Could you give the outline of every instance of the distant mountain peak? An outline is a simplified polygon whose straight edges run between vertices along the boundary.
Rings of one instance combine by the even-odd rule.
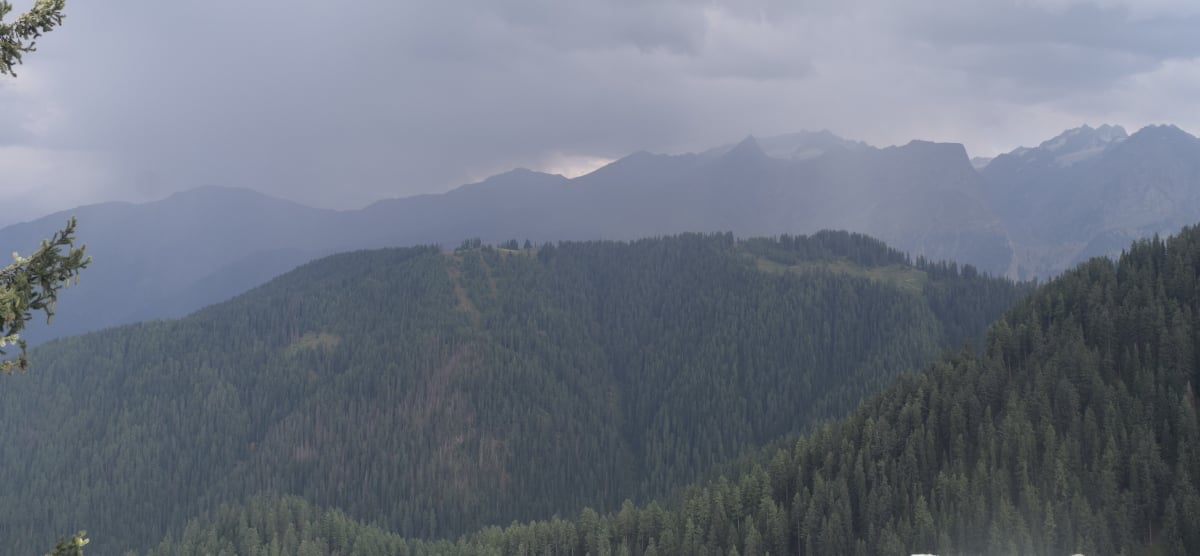
[[[756,151],[761,152],[762,149],[754,135],[747,135],[744,139],[735,146],[730,152],[743,151]]]
[[[1103,136],[1108,136],[1113,138],[1109,140],[1118,140],[1127,137],[1127,132],[1121,125],[1115,125],[1104,124],[1095,130],[1097,133]]]
[[[1104,124],[1097,128],[1093,128],[1087,124],[1065,131],[1057,136],[1040,144],[1038,148],[1055,153],[1072,153],[1105,146],[1122,141],[1128,137],[1126,130],[1121,126]]]
[[[267,195],[253,189],[242,187],[214,185],[204,185],[178,191],[172,193],[166,198],[183,198],[197,196],[245,196],[266,197]]]
[[[1105,124],[1095,128],[1086,124],[1079,127],[1067,130],[1052,138],[1044,141],[1035,148],[1020,147],[1010,152],[1010,156],[1031,160],[1049,161],[1053,166],[1068,167],[1098,155],[1113,146],[1124,142],[1129,136],[1122,126]]]
[[[558,174],[553,174],[537,171],[522,167],[518,167],[508,171],[488,177],[482,181],[463,185],[451,190],[451,194],[459,194],[484,188],[490,190],[552,186],[567,182],[568,179]]]
[[[1182,160],[1195,160],[1200,154],[1200,139],[1173,125],[1150,125],[1138,130],[1122,143],[1119,152],[1123,159],[1135,159],[1161,161],[1161,157],[1166,156],[1178,157]]]
[[[737,160],[751,160],[767,158],[767,155],[753,135],[749,135],[724,155],[724,159]]]
[[[703,156],[719,157],[727,154],[748,140],[753,140],[767,157],[788,160],[807,160],[819,157],[829,152],[842,149],[852,151],[870,148],[866,143],[845,139],[828,130],[812,131],[803,130],[798,132],[762,138],[749,136],[739,144],[725,144],[703,152]]]
[[[912,140],[905,145],[896,147],[890,147],[884,151],[902,152],[921,155],[939,157],[949,157],[955,159],[960,159],[969,163],[969,158],[966,151],[965,146],[960,143],[954,143],[938,142],[923,140]]]
[[[544,172],[535,171],[525,167],[517,167],[507,171],[496,175],[499,176],[511,175],[516,176],[526,176],[538,174],[544,174]]]
[[[1136,138],[1140,140],[1149,139],[1157,139],[1192,141],[1197,140],[1196,137],[1174,125],[1168,124],[1160,125],[1149,125],[1135,132],[1130,138]]]
[[[485,184],[504,183],[515,181],[532,180],[542,180],[557,181],[566,180],[561,175],[533,170],[523,167],[518,167],[499,174],[490,176],[481,182]]]
[[[167,204],[190,203],[277,203],[307,208],[311,207],[298,202],[273,196],[251,188],[243,187],[212,185],[205,185],[175,192],[160,200],[150,202]]]

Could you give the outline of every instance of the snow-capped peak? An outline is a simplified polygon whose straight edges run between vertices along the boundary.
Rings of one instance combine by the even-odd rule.
[[[1019,155],[1040,151],[1053,154],[1055,164],[1062,167],[1070,166],[1100,153],[1110,146],[1125,140],[1129,136],[1123,127],[1116,125],[1109,125],[1105,124],[1097,128],[1093,128],[1087,125],[1068,130],[1057,136],[1040,144],[1037,149],[1023,150]]]

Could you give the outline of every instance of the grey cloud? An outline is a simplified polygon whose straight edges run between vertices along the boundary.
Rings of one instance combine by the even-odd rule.
[[[1100,50],[1117,50],[1160,59],[1179,57],[1193,57],[1200,54],[1200,35],[1196,31],[1200,23],[1200,17],[1193,15],[1158,15],[1149,17],[1136,15],[1128,6],[1113,5],[1077,4],[1056,8],[1029,2],[965,0],[944,6],[930,7],[912,14],[909,24],[913,33],[936,43],[951,45],[966,44],[988,44],[1001,46],[1019,44],[1069,45]]]
[[[1200,46],[1187,29],[1198,21],[1098,7],[1040,8],[1032,4],[929,0],[899,3],[882,0],[658,0],[405,0],[344,3],[310,0],[267,0],[217,6],[200,0],[95,2],[70,1],[67,25],[46,37],[21,74],[37,91],[18,96],[0,87],[0,144],[35,148],[46,161],[61,153],[84,153],[106,172],[91,179],[79,171],[39,190],[39,205],[65,209],[84,200],[152,198],[203,184],[246,186],[318,206],[355,207],[380,198],[438,191],[515,166],[534,166],[560,156],[612,158],[640,149],[666,152],[704,148],[746,136],[826,127],[856,139],[885,144],[914,138],[967,141],[993,149],[1049,137],[1062,125],[1108,121],[1106,108],[1131,95],[1129,76],[1154,72],[1167,60],[1188,60]],[[1179,103],[1181,125],[1197,127],[1184,94],[1163,92],[1154,110]],[[52,114],[34,134],[20,126],[28,114]],[[0,184],[0,191],[33,191],[33,184]],[[1125,111],[1121,123],[1137,128],[1139,114]],[[1090,95],[1087,105],[1072,102],[1083,90]]]
[[[22,108],[23,103],[11,101],[0,91],[0,146],[8,146],[26,144],[32,139],[31,134],[26,127],[29,118]]]
[[[953,56],[951,63],[966,72],[978,88],[1017,102],[1042,102],[1075,93],[1085,93],[1108,88],[1126,77],[1152,70],[1161,63],[1154,58],[1121,51],[1099,51],[1075,45],[1037,45],[1019,44],[1002,49],[988,48],[965,48]]]
[[[701,64],[697,64],[694,70],[698,75],[716,78],[732,78],[762,81],[801,79],[811,75],[814,69],[811,63],[806,59],[790,59],[782,57],[752,56],[744,58],[721,58]]]
[[[1138,15],[1127,6],[1077,3],[1064,6],[1051,6],[1030,2],[966,0],[949,4],[930,4],[906,14],[901,25],[908,34],[945,51],[947,64],[965,71],[985,85],[1019,100],[1042,100],[1066,93],[1110,86],[1129,76],[1158,69],[1165,60],[1195,58],[1200,52],[1200,16],[1182,14]]]
[[[525,33],[554,48],[578,49],[635,48],[644,52],[662,50],[679,54],[696,55],[702,47],[706,22],[699,9],[704,3],[679,0],[598,2],[585,0],[522,0],[493,4],[498,14],[518,32]]]

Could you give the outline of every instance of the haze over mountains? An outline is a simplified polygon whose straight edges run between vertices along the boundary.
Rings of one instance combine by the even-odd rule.
[[[241,503],[251,493],[302,495],[304,502],[254,501],[245,511],[269,513],[276,503],[341,508],[353,516],[417,538],[457,536],[489,523],[536,519],[588,505],[613,510],[623,497],[653,501],[736,457],[804,429],[820,418],[838,418],[900,374],[977,335],[1023,292],[1022,286],[981,275],[1041,276],[1090,255],[1128,248],[1119,241],[1197,219],[1198,139],[1168,125],[1128,133],[1115,127],[1073,129],[1034,148],[970,161],[962,145],[913,142],[888,149],[836,138],[827,132],[751,138],[694,155],[636,153],[576,179],[518,169],[444,194],[382,201],[358,211],[319,210],[241,189],[201,188],[140,206],[114,202],[75,210],[97,264],[64,296],[55,333],[72,333],[149,317],[178,316],[249,289],[297,264],[335,251],[424,242],[453,247],[464,238],[513,239],[501,249],[470,241],[460,251],[427,248],[350,252],[302,266],[244,295],[173,322],[144,323],[66,339],[32,353],[38,372],[0,392],[0,459],[13,486],[0,492],[4,537],[32,550],[49,534],[88,526],[112,549],[145,547],[224,503]],[[1023,305],[993,327],[986,354],[949,359],[925,377],[904,381],[868,404],[843,429],[823,429],[769,472],[751,471],[734,486],[689,490],[684,503],[711,508],[688,535],[687,520],[646,508],[654,542],[691,555],[701,544],[740,551],[767,541],[791,554],[970,546],[986,553],[1093,546],[1100,553],[1155,543],[1140,531],[1163,531],[1177,546],[1192,547],[1178,515],[1193,516],[1195,228],[1176,241],[1140,243],[1120,264],[1096,260],[1041,290],[1035,305]],[[65,213],[2,230],[5,242],[30,246],[60,226]],[[892,239],[916,258],[864,236],[829,231],[808,237],[734,240],[820,228],[862,229]],[[478,553],[476,546],[531,534],[522,527],[467,538],[445,553]],[[716,229],[724,232],[628,242],[563,242],[572,239],[663,236],[675,230]],[[188,538],[187,546],[234,539],[254,545],[251,533],[229,531]],[[729,515],[754,515],[759,525],[729,530]],[[68,510],[54,497],[59,488],[78,493]],[[256,516],[271,522],[288,545],[287,520]],[[723,507],[713,497],[736,497],[745,507]],[[1019,535],[966,533],[987,526]],[[928,261],[944,257],[972,263],[960,266]],[[588,531],[590,519],[561,527]]]
[[[698,154],[666,155],[637,152],[577,179],[518,169],[446,193],[380,201],[356,212],[317,209],[239,189],[206,187],[142,205],[115,203],[88,206],[0,230],[0,246],[16,250],[29,249],[73,214],[80,217],[80,236],[96,259],[81,285],[65,293],[54,327],[33,327],[26,336],[35,341],[150,318],[176,317],[230,297],[317,256],[347,249],[437,243],[449,248],[472,236],[491,242],[507,240],[629,239],[690,231],[732,231],[741,237],[815,232],[822,229],[843,229],[869,234],[911,254],[968,263],[988,273],[1025,279],[1051,276],[1090,256],[1117,254],[1131,239],[1172,231],[1200,217],[1200,140],[1172,126],[1149,127],[1127,136],[1122,128],[1083,126],[1030,148],[1020,148],[991,160],[970,159],[962,145],[915,141],[899,147],[877,148],[820,131],[733,142]]]
[[[197,0],[154,2],[0,1],[0,200],[0,249],[15,252],[0,278],[0,555],[95,556],[1200,556],[1200,138],[1194,99],[1200,73],[1200,4],[1174,0],[747,2],[743,0],[666,1],[242,2],[231,12]]]

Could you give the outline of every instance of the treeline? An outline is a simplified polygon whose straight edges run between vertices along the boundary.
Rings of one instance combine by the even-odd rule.
[[[1096,259],[1051,282],[992,326],[983,352],[961,351],[871,398],[846,419],[825,426],[742,475],[691,488],[677,507],[624,505],[620,510],[602,514],[586,509],[575,517],[484,529],[452,543],[395,543],[385,552],[356,551],[353,544],[324,545],[326,554],[527,555],[582,555],[945,554],[1159,554],[1178,556],[1200,553],[1200,429],[1195,392],[1200,376],[1197,355],[1200,309],[1200,228],[1187,228],[1177,238],[1139,242],[1117,262]],[[213,527],[195,523],[191,540],[164,544],[156,554],[199,554],[229,539],[201,537]]]
[[[470,245],[449,254],[430,248],[353,252],[313,262],[243,296],[178,321],[146,323],[54,342],[32,353],[38,372],[8,380],[0,390],[0,470],[9,485],[0,491],[0,537],[16,553],[32,552],[62,531],[87,529],[99,554],[150,546],[197,515],[256,492],[299,495],[319,507],[334,507],[408,537],[452,537],[492,524],[572,513],[587,505],[612,511],[627,497],[640,502],[657,498],[752,449],[853,410],[864,396],[882,389],[900,373],[926,364],[948,347],[975,337],[1025,290],[1009,281],[905,267],[921,286],[915,290],[871,277],[876,265],[901,266],[902,256],[868,237],[826,232],[816,236],[740,242],[728,234],[688,235],[631,242],[560,243],[522,251]],[[821,259],[854,267],[856,275],[794,264]],[[764,258],[785,271],[760,271]]]
[[[177,539],[171,535],[154,549],[147,552],[147,556],[279,556],[283,555],[302,556],[377,556],[409,554],[418,550],[427,550],[439,544],[448,547],[450,543],[431,543],[408,540],[374,526],[368,526],[354,521],[338,510],[319,511],[300,498],[258,496],[236,506],[224,505],[208,519],[191,521]],[[125,556],[137,556],[132,551]]]

